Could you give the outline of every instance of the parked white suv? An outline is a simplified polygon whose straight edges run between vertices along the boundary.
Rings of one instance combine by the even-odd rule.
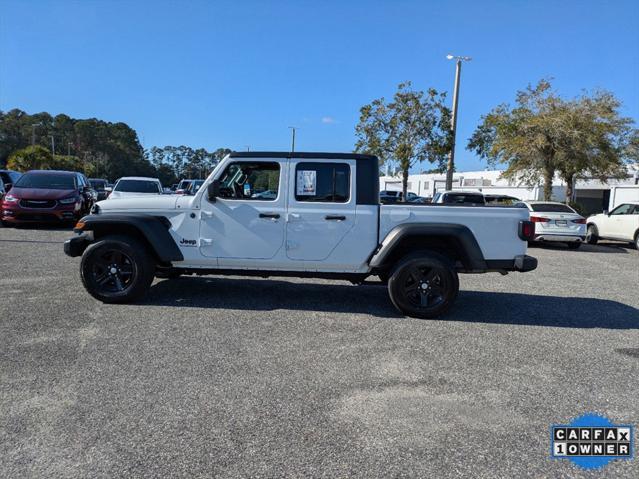
[[[591,244],[596,244],[599,239],[606,239],[632,242],[638,250],[639,248],[639,202],[621,204],[610,212],[606,212],[592,216],[587,219],[587,234],[586,241]]]
[[[111,193],[108,198],[108,200],[112,200],[130,197],[153,195],[160,195],[164,192],[161,183],[158,178],[140,177],[121,177],[116,183]]]
[[[81,279],[89,293],[103,302],[128,302],[140,297],[149,289],[154,276],[168,278],[182,274],[323,277],[361,283],[370,275],[376,275],[386,282],[392,303],[406,315],[423,318],[437,317],[451,308],[459,289],[458,273],[529,271],[536,268],[538,260],[526,255],[527,242],[534,233],[534,226],[524,208],[426,207],[406,203],[379,205],[378,158],[369,155],[326,153],[243,152],[230,154],[220,162],[201,188],[193,195],[157,195],[99,202],[91,215],[78,222],[75,230],[79,235],[65,242],[65,252],[71,256],[81,256]]]
[[[525,206],[530,212],[530,218],[535,224],[535,234],[534,241],[545,242],[565,242],[570,249],[578,249],[583,241],[585,241],[586,231],[586,220],[572,208],[564,203],[545,201],[524,201],[514,206]]]

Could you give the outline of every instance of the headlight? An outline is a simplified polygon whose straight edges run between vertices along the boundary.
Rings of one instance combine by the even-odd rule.
[[[4,199],[4,201],[12,203],[13,202],[17,202],[19,199],[16,197],[12,195],[6,195]]]
[[[77,197],[71,197],[69,198],[65,198],[58,201],[62,204],[71,204],[76,202],[77,201]]]

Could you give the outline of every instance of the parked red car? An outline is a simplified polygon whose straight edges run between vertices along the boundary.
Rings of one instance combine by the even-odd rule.
[[[6,194],[2,202],[1,220],[3,225],[28,223],[74,222],[89,212],[94,200],[94,195],[85,176],[81,173],[64,171],[44,170],[32,170],[21,176],[18,180]]]

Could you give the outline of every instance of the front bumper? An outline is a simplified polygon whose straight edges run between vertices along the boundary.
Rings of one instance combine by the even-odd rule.
[[[62,222],[70,222],[78,219],[80,215],[79,205],[75,204],[63,205],[59,204],[52,208],[27,208],[20,205],[19,202],[2,202],[1,220],[11,223],[39,223]]]
[[[558,234],[540,234],[535,236],[534,241],[538,241],[543,242],[543,241],[554,242],[585,242],[585,235],[580,235]]]
[[[89,233],[83,233],[69,239],[64,242],[64,251],[67,256],[74,257],[81,256],[86,248],[93,241]]]

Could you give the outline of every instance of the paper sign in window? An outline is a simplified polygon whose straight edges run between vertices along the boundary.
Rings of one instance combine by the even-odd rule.
[[[317,173],[315,170],[297,170],[297,196],[312,196],[316,195],[316,191]]]

